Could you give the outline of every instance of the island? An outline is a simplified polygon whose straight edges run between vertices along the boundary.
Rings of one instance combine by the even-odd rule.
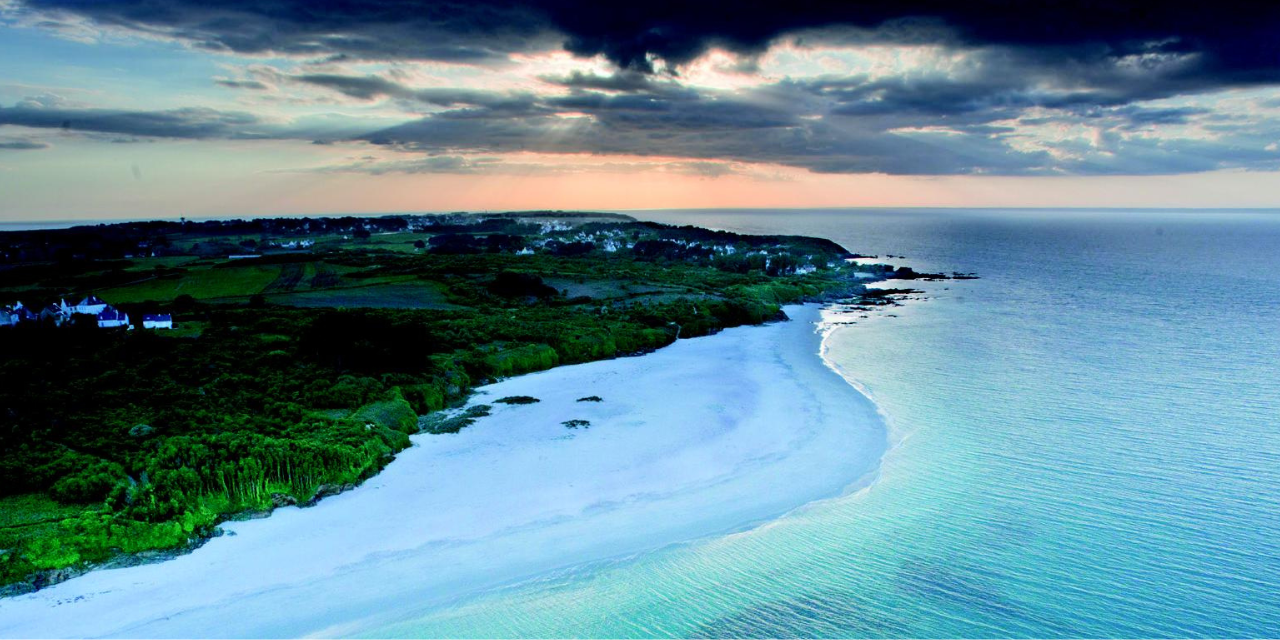
[[[470,400],[475,387],[553,367],[647,353],[687,338],[784,319],[783,304],[833,301],[856,308],[889,303],[912,290],[869,286],[873,281],[946,278],[867,260],[828,240],[789,236],[756,236],[643,222],[618,214],[540,211],[487,214],[139,222],[0,234],[0,527],[0,595],[27,593],[94,569],[156,561],[189,551],[218,534],[227,520],[263,517],[279,506],[305,506],[354,487],[381,471],[419,433],[456,434],[493,408]],[[533,405],[537,397],[512,395],[491,400],[506,405]],[[574,418],[558,426],[568,433],[592,428],[590,421]],[[584,395],[577,402],[600,403],[608,399]]]

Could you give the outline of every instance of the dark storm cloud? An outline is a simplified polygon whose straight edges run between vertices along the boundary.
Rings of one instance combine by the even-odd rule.
[[[423,155],[398,165],[361,164],[365,171],[456,172],[490,170],[495,165],[464,160],[476,154],[522,151],[686,158],[691,162],[773,163],[823,172],[919,174],[1140,174],[1275,167],[1280,128],[1266,111],[1280,106],[1261,97],[1254,119],[1158,100],[1280,83],[1280,4],[1253,2],[1035,2],[927,0],[832,2],[746,0],[732,3],[662,0],[625,4],[565,0],[444,2],[355,0],[19,0],[30,24],[42,20],[53,28],[87,19],[101,25],[183,40],[197,47],[240,54],[301,56],[331,64],[301,64],[291,73],[263,65],[243,79],[214,79],[224,87],[251,90],[309,87],[364,102],[388,101],[414,119],[396,126],[310,137],[246,114],[200,109],[151,112],[125,112],[22,104],[0,111],[0,123],[136,136],[195,138],[300,137],[328,142],[343,137]],[[756,56],[783,39],[806,45],[932,44],[960,62],[888,74],[787,79],[726,92],[683,85],[681,66],[716,46],[739,54],[731,73],[756,74]],[[614,63],[614,72],[540,76],[557,93],[412,86],[386,76],[345,74],[363,61],[435,60],[500,65],[512,55],[557,49],[584,56],[603,55]],[[1153,133],[1182,127],[1199,129],[1181,138]],[[1033,130],[1054,131],[1038,139]]]
[[[999,141],[985,138],[956,144],[843,127],[819,120],[805,120],[783,111],[774,111],[747,104],[712,105],[708,100],[665,103],[660,109],[646,105],[635,108],[601,102],[595,108],[575,103],[575,108],[591,117],[566,118],[547,116],[496,119],[432,117],[369,134],[367,141],[401,150],[431,153],[492,153],[515,152],[614,154],[773,163],[806,168],[817,172],[850,173],[867,172],[933,174],[992,172],[1003,173],[1032,173],[1048,159],[1040,153],[1015,153]]]
[[[1198,71],[1232,82],[1274,81],[1280,65],[1280,5],[1253,1],[1191,2],[1180,0],[1164,2],[1009,2],[1005,0],[879,0],[856,2],[741,0],[732,3],[655,0],[621,5],[593,0],[478,1],[261,0],[24,0],[23,5],[31,10],[84,16],[101,24],[178,37],[204,47],[248,54],[345,55],[359,58],[476,61],[557,45],[579,55],[603,54],[623,68],[648,70],[654,57],[676,64],[688,62],[715,45],[751,55],[781,37],[806,30],[851,28],[861,41],[934,41],[941,32],[960,46],[992,45],[1054,51],[1055,57],[1147,55],[1199,54]]]
[[[127,0],[104,2],[93,0],[32,0],[21,5],[38,13],[53,28],[73,17],[89,18],[100,25],[177,38],[209,50],[251,55],[276,54],[310,56],[345,56],[361,59],[420,59],[477,62],[502,58],[512,52],[553,45],[544,17],[515,3],[403,2],[284,0],[265,2],[257,0],[206,1],[202,0]]]
[[[1106,118],[1095,140],[1075,139],[1055,142],[1053,150],[1020,148],[1011,143],[1020,135],[994,126],[977,133],[942,130],[890,131],[862,128],[836,120],[792,119],[788,124],[751,129],[729,126],[687,128],[660,124],[667,118],[684,118],[678,109],[671,113],[646,111],[643,119],[529,117],[497,119],[461,119],[430,117],[368,135],[368,141],[403,151],[430,154],[531,152],[612,154],[777,164],[802,168],[819,173],[875,173],[921,175],[1060,175],[1065,174],[1114,175],[1174,174],[1231,168],[1280,169],[1280,155],[1258,141],[1280,139],[1280,126],[1260,132],[1239,130],[1214,140],[1125,137],[1119,133],[1140,126],[1131,113],[1117,112],[1076,117],[1074,124]],[[393,165],[381,167],[380,172],[399,171]]]
[[[685,129],[722,128],[743,129],[782,126],[794,123],[794,115],[785,110],[733,97],[716,98],[707,96],[694,89],[667,82],[615,80],[610,77],[576,75],[549,81],[574,89],[565,95],[539,95],[528,92],[451,88],[415,89],[382,77],[328,74],[276,75],[283,81],[326,88],[359,100],[390,98],[449,108],[433,115],[434,119],[493,119],[523,116],[549,116],[559,112],[577,112],[590,113],[602,120],[632,127],[656,129],[672,128]],[[583,90],[584,86],[604,88],[627,87],[626,93]]]
[[[1006,119],[1034,107],[1072,112],[1121,107],[1135,103],[1205,92],[1220,88],[1225,79],[1193,74],[1194,59],[1172,56],[1138,62],[1107,60],[1095,57],[1085,61],[1042,55],[1014,55],[1005,50],[983,50],[969,53],[968,67],[931,75],[914,74],[882,77],[851,76],[781,82],[775,89],[779,94],[806,95],[834,102],[834,115],[869,117],[882,116],[909,120],[927,118],[987,121]]]
[[[321,87],[361,100],[386,98],[444,107],[414,121],[355,137],[359,140],[433,157],[519,152],[611,154],[779,164],[827,173],[966,174],[1148,173],[1166,171],[1272,166],[1277,154],[1263,149],[1273,131],[1245,132],[1229,118],[1219,118],[1218,141],[1175,140],[1160,142],[1127,139],[1122,133],[1197,122],[1214,114],[1201,107],[1142,107],[1117,93],[1101,99],[1067,81],[1068,88],[1051,86],[1033,74],[1012,74],[996,79],[940,76],[921,79],[859,77],[780,82],[732,92],[700,90],[663,80],[580,75],[543,79],[567,92],[549,95],[465,89],[415,89],[379,76],[279,75],[277,81]],[[1052,150],[1018,143],[1022,126],[1087,126],[1086,141],[1058,141]],[[443,160],[367,165],[368,172],[440,172]],[[496,164],[467,166],[468,171],[492,170]]]

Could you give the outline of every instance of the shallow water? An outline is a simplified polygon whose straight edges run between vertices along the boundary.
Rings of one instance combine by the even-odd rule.
[[[828,356],[878,401],[899,440],[870,490],[816,504],[761,528],[548,577],[461,601],[371,635],[480,636],[843,636],[973,637],[994,636],[1275,636],[1280,633],[1280,299],[1280,215],[1270,213],[1115,211],[868,211],[643,212],[642,218],[759,233],[791,233],[829,237],[858,252],[904,254],[915,269],[979,271],[982,280],[929,284],[930,299],[831,331]]]

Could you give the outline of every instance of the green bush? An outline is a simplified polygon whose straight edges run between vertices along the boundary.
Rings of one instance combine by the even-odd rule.
[[[114,486],[127,478],[121,465],[101,460],[96,460],[55,481],[49,491],[50,496],[62,503],[83,503],[100,502],[105,499]]]
[[[376,425],[406,433],[415,433],[417,429],[417,421],[418,417],[410,403],[403,397],[400,388],[392,389],[389,399],[364,405],[351,416],[355,420],[372,423]]]

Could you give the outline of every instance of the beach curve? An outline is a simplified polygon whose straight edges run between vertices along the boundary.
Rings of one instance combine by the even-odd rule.
[[[32,594],[0,601],[0,636],[284,636],[353,634],[483,590],[552,571],[743,529],[777,517],[803,505],[866,485],[889,443],[879,410],[822,358],[817,305],[786,307],[794,322],[727,330],[715,336],[682,341],[649,355],[558,368],[487,385],[471,402],[493,404],[494,413],[458,434],[415,436],[415,446],[358,489],[327,499],[312,509],[281,508],[269,519],[225,524],[228,533],[193,553],[164,563],[95,572]],[[523,405],[494,404],[495,399],[522,394],[541,401]],[[585,420],[590,424],[568,429],[569,420]],[[577,401],[599,395],[601,402]]]

